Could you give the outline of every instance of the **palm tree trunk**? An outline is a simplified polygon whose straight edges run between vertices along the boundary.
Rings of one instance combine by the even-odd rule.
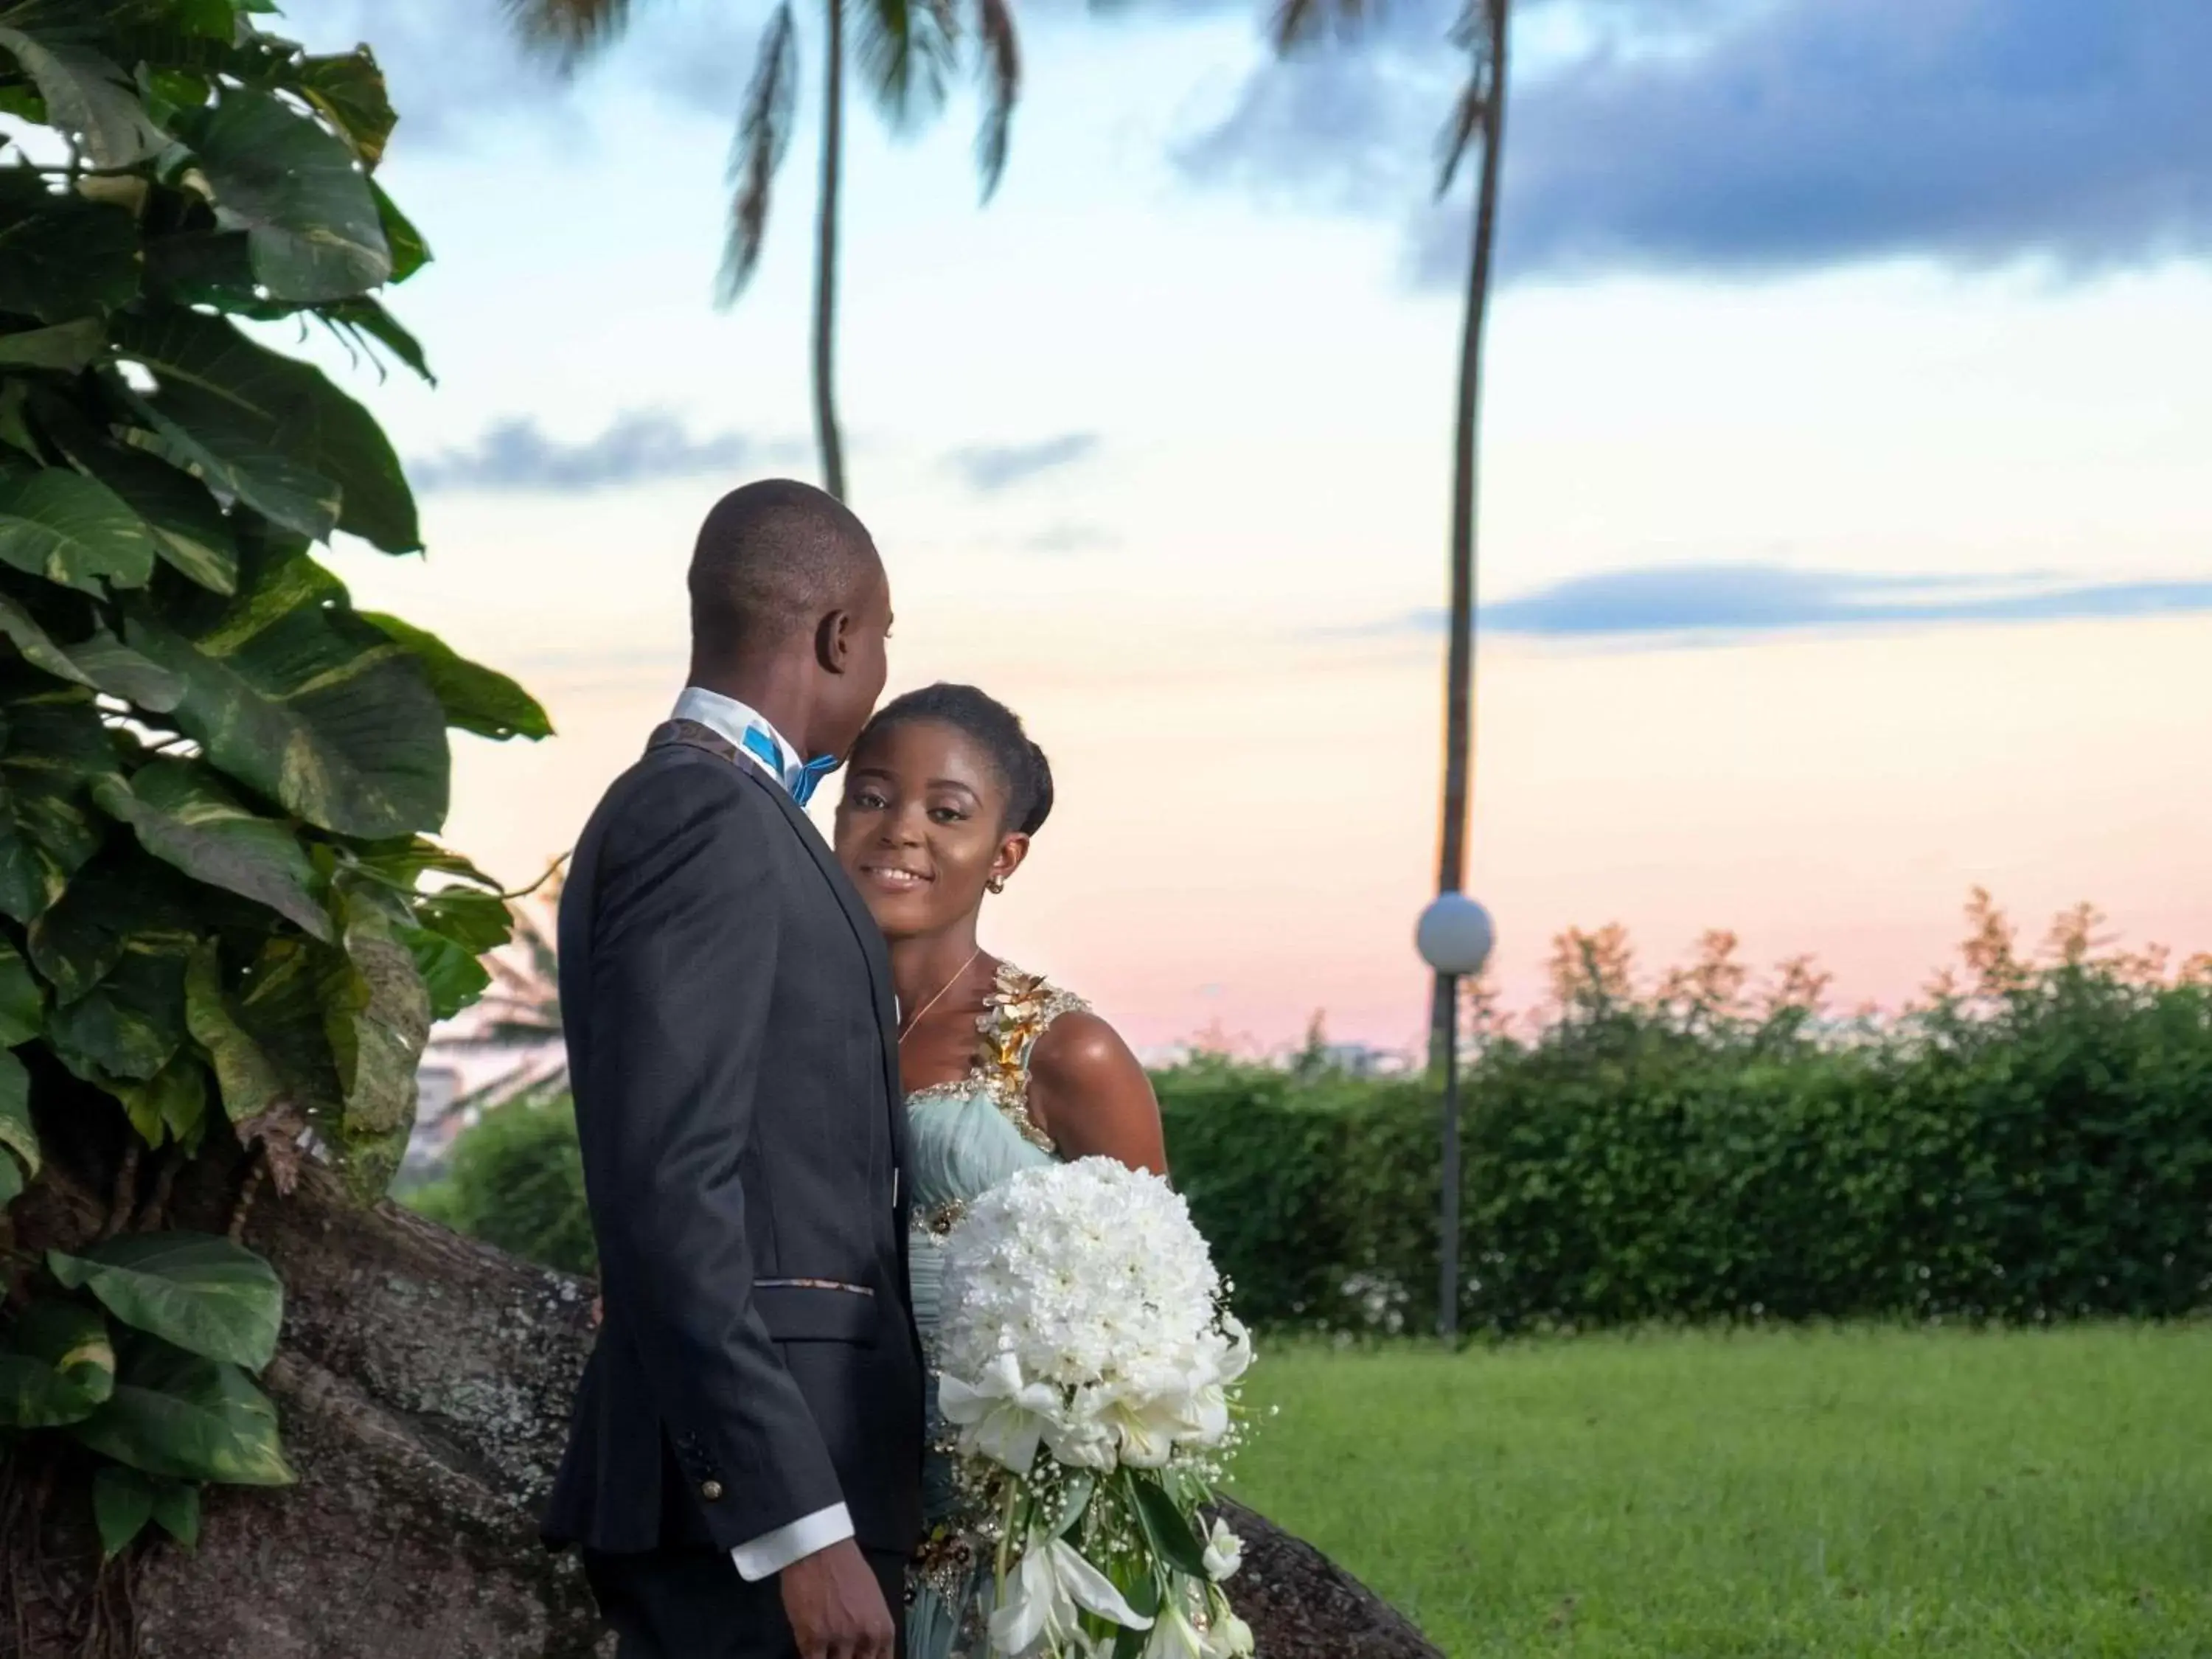
[[[1486,0],[1489,80],[1482,120],[1482,148],[1462,349],[1455,441],[1443,799],[1438,890],[1462,890],[1465,884],[1467,832],[1473,739],[1474,618],[1476,599],[1476,529],[1479,417],[1483,335],[1492,260],[1506,80],[1507,16],[1510,0]],[[1447,1046],[1456,1041],[1456,981],[1439,975],[1432,1004],[1431,1051],[1431,1066],[1440,1066]]]
[[[839,195],[842,170],[842,139],[844,52],[843,0],[824,0],[827,16],[826,84],[813,327],[813,388],[816,428],[825,489],[842,501],[847,494],[843,453],[835,402],[834,351]]]

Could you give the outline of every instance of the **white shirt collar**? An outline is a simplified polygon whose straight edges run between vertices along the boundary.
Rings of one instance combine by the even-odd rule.
[[[747,742],[747,733],[756,732],[764,737],[780,759],[776,780],[788,789],[804,768],[796,750],[766,718],[741,702],[697,686],[690,686],[681,694],[672,718],[696,722],[723,737],[750,761],[765,765],[761,756]]]

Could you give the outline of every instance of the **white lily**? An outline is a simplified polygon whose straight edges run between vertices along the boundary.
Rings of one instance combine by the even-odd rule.
[[[1109,1401],[1102,1414],[1102,1420],[1111,1431],[1119,1449],[1120,1462],[1133,1468],[1162,1468],[1170,1459],[1186,1422],[1186,1404],[1173,1398],[1125,1394]]]
[[[1211,1530],[1204,1546],[1203,1562],[1208,1577],[1215,1583],[1224,1582],[1234,1575],[1241,1565],[1244,1550],[1243,1540],[1218,1517],[1212,1521]]]
[[[960,1429],[960,1449],[988,1457],[1018,1474],[1027,1475],[1035,1462],[1037,1450],[1060,1401],[1049,1384],[1024,1382],[1016,1356],[1001,1352],[988,1364],[981,1378],[973,1384],[947,1374],[939,1377],[939,1405],[945,1419]]]
[[[1209,1650],[1207,1635],[1196,1629],[1182,1608],[1171,1603],[1163,1608],[1160,1616],[1152,1627],[1152,1636],[1144,1650],[1140,1659],[1215,1659]]]
[[[1209,1659],[1244,1659],[1255,1652],[1256,1645],[1255,1636],[1249,1625],[1224,1605],[1216,1613],[1206,1635]]]
[[[1114,1584],[1063,1538],[1031,1534],[1006,1590],[1005,1601],[990,1614],[989,1634],[994,1654],[1024,1656],[1072,1645],[1079,1637],[1078,1611],[1087,1611],[1122,1627],[1136,1630],[1150,1629],[1152,1621],[1131,1607]]]

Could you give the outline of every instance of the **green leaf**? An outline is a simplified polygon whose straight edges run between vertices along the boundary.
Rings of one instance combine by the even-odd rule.
[[[181,1352],[158,1342],[141,1341],[127,1352],[112,1395],[94,1415],[70,1430],[77,1441],[116,1461],[154,1475],[249,1486],[286,1486],[297,1479],[282,1457],[274,1407],[239,1367]]]
[[[271,1109],[287,1093],[284,1079],[234,1012],[222,983],[219,946],[209,940],[196,951],[187,968],[185,985],[187,1028],[193,1039],[207,1052],[214,1067],[227,1114],[234,1123]]]
[[[46,104],[48,122],[64,133],[79,135],[86,153],[95,164],[105,168],[126,167],[159,153],[169,141],[149,117],[129,75],[101,54],[75,41],[42,40],[17,28],[0,27],[0,48],[12,54],[35,83]]]
[[[0,1425],[25,1429],[62,1426],[83,1420],[112,1396],[117,1358],[104,1319],[97,1310],[78,1302],[50,1297],[34,1302],[15,1320],[0,1346]]]
[[[380,212],[381,224],[392,259],[392,283],[396,283],[406,281],[433,258],[422,234],[378,184],[372,180],[370,187]]]
[[[11,1153],[0,1151],[0,1211],[3,1211],[24,1190],[26,1183],[21,1167]]]
[[[107,635],[98,634],[79,645],[65,647],[58,645],[19,603],[0,592],[0,629],[28,663],[70,683],[122,697],[153,712],[167,712],[182,697],[182,683]]]
[[[349,1138],[379,1139],[411,1128],[417,1097],[416,1078],[430,1024],[430,999],[410,951],[398,936],[394,920],[374,892],[357,889],[343,896],[344,958],[325,982],[325,1030],[337,1068],[343,1104],[343,1123]]]
[[[429,998],[431,1019],[434,1022],[447,1020],[473,1004],[490,983],[490,975],[477,953],[450,938],[423,927],[398,929],[398,936],[409,949]]]
[[[88,803],[88,779],[116,769],[112,745],[88,699],[81,692],[59,692],[53,696],[0,704],[0,731],[4,731],[5,748],[0,750],[0,911],[25,924],[42,916],[62,896],[70,878],[97,851],[104,838],[104,827]]]
[[[383,344],[428,385],[437,384],[419,341],[375,299],[364,297],[340,301],[320,308],[321,315],[334,326],[368,336]]]
[[[150,1146],[158,1146],[173,1138],[188,1155],[197,1152],[204,1134],[208,1101],[208,1077],[204,1066],[186,1054],[178,1054],[152,1079],[143,1082],[114,1082],[107,1085],[121,1103],[136,1132]]]
[[[95,318],[85,318],[24,331],[0,335],[0,365],[76,374],[89,366],[100,355],[106,337],[102,324]]]
[[[343,134],[367,167],[373,170],[379,163],[398,118],[389,101],[385,76],[365,44],[345,54],[307,57],[297,68],[296,88]]]
[[[420,549],[415,504],[390,443],[367,411],[330,384],[318,369],[259,347],[222,319],[174,309],[157,318],[118,317],[112,337],[118,354],[151,371],[160,386],[145,404],[160,432],[220,490],[237,497],[279,524],[313,539],[325,538],[335,526],[392,553]]]
[[[169,605],[158,614],[135,607],[126,620],[128,642],[185,681],[187,690],[173,718],[222,770],[310,823],[343,834],[378,838],[438,826],[447,811],[449,761],[441,710],[413,664],[389,639],[349,609],[343,586],[297,549],[256,549],[241,571],[241,592],[233,602]]]
[[[28,1073],[21,1060],[11,1052],[0,1052],[0,1146],[5,1146],[20,1158],[27,1176],[35,1176],[40,1170],[40,1148],[30,1110]]]
[[[224,789],[204,765],[187,761],[157,758],[125,780],[116,775],[93,785],[94,799],[110,815],[132,826],[145,850],[196,879],[261,902],[319,939],[335,937],[329,918],[312,893],[316,872],[296,836],[286,824],[251,813]]]
[[[1204,1581],[1206,1577],[1203,1548],[1190,1523],[1172,1498],[1158,1482],[1133,1471],[1124,1471],[1126,1489],[1147,1540],[1158,1554],[1179,1571]]]
[[[95,1521],[101,1543],[103,1560],[112,1560],[136,1540],[154,1516],[155,1489],[149,1479],[137,1471],[115,1463],[100,1467],[94,1474],[93,1499]]]
[[[13,944],[0,937],[0,1048],[12,1048],[38,1036],[44,1028],[45,993],[24,957]]]
[[[192,939],[185,933],[158,933],[126,937],[115,963],[92,989],[74,1000],[62,1000],[49,1016],[46,1035],[60,1058],[82,1077],[127,1094],[127,1085],[151,1083],[163,1073],[184,1040],[184,974]],[[169,1094],[161,1092],[137,1103],[149,1115],[134,1120],[150,1141],[160,1140],[159,1127],[181,1109]],[[40,941],[33,935],[34,957]]]
[[[126,305],[139,291],[141,260],[137,228],[132,214],[117,206],[96,204],[74,193],[56,193],[27,169],[0,167],[0,311],[26,314],[52,324],[99,314]]]
[[[333,301],[366,293],[389,280],[392,260],[361,161],[351,146],[270,94],[248,88],[226,90],[213,107],[193,112],[179,123],[210,185],[219,224],[246,232],[253,276],[272,298],[297,301]]]
[[[122,1322],[192,1354],[261,1370],[273,1357],[282,1321],[283,1291],[278,1277],[265,1260],[228,1238],[187,1231],[121,1235],[79,1256],[50,1249],[48,1267],[66,1288],[86,1288]]]
[[[535,740],[552,735],[552,727],[542,707],[512,678],[459,656],[434,635],[386,614],[362,612],[362,618],[390,637],[413,658],[443,708],[448,726],[499,741],[520,737]]]
[[[179,1482],[161,1481],[155,1486],[154,1519],[172,1538],[187,1549],[196,1548],[200,1531],[200,1497],[197,1486]]]
[[[55,467],[25,475],[0,475],[0,560],[21,570],[98,597],[105,597],[104,582],[120,587],[142,587],[151,574],[155,556],[153,538],[143,521],[109,489],[94,480]]]
[[[74,877],[59,901],[29,927],[27,936],[29,958],[54,991],[58,1004],[67,1006],[87,996],[117,972],[134,949],[143,954],[188,953],[198,942],[195,929],[207,920],[178,904],[174,878],[165,867],[123,846]]]
[[[41,422],[52,433],[74,464],[109,489],[142,520],[151,534],[157,556],[188,580],[225,596],[234,592],[239,557],[235,539],[218,503],[197,477],[139,447],[112,441],[82,422],[56,422],[42,406]]]

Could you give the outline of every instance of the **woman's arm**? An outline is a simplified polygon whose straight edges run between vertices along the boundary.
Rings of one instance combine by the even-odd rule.
[[[1165,1175],[1167,1169],[1159,1109],[1146,1070],[1111,1026],[1094,1014],[1077,1011],[1057,1019],[1036,1042],[1031,1059],[1030,1107],[1033,1118],[1066,1159],[1103,1155],[1133,1168]]]

